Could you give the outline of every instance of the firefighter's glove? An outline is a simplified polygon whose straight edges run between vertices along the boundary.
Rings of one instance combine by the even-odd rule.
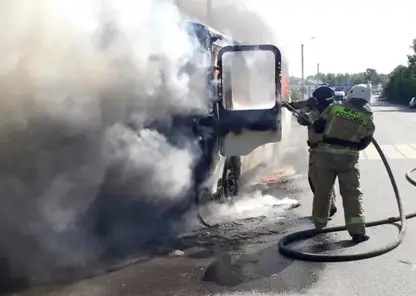
[[[300,111],[297,117],[297,121],[300,125],[307,126],[311,124],[309,120],[308,116],[304,111]]]

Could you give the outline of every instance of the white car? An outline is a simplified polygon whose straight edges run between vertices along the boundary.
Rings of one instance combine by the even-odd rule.
[[[335,100],[337,101],[341,101],[345,99],[345,92],[343,91],[335,91]]]
[[[409,103],[409,108],[415,108],[416,106],[416,97],[413,97]]]

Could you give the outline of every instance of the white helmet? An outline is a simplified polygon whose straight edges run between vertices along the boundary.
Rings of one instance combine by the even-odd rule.
[[[346,96],[346,99],[362,99],[370,103],[372,95],[371,89],[368,85],[364,84],[360,84],[353,86]]]

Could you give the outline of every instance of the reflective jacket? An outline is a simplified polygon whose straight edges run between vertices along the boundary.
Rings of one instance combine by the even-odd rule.
[[[364,149],[370,144],[375,131],[375,127],[373,119],[373,114],[369,105],[366,101],[359,99],[349,99],[341,102],[336,102],[332,104],[321,114],[321,118],[315,121],[313,127],[316,133],[322,133],[322,140],[318,147],[318,150],[336,153],[349,154],[358,154],[360,150]]]

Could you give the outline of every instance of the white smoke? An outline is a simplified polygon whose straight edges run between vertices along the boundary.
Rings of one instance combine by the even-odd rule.
[[[205,67],[208,61],[204,52],[196,50],[194,41],[189,38],[181,24],[184,14],[205,21],[201,8],[194,5],[195,1],[153,0],[130,1],[124,0],[37,0],[0,1],[0,49],[2,56],[0,63],[0,187],[2,194],[0,209],[0,257],[5,257],[13,269],[10,273],[21,273],[46,277],[53,273],[52,265],[63,266],[85,264],[99,258],[102,249],[78,231],[70,238],[61,238],[57,235],[73,229],[80,215],[87,211],[102,190],[112,192],[111,198],[129,198],[146,201],[155,207],[161,202],[174,200],[192,187],[192,168],[199,155],[193,144],[193,139],[183,138],[178,145],[172,145],[165,136],[153,129],[145,128],[154,120],[167,120],[173,114],[205,111]],[[250,12],[244,0],[236,1],[225,1],[208,24],[243,41],[276,43],[276,34],[259,12]],[[146,215],[157,216],[162,212],[149,209]],[[141,227],[152,233],[153,223]],[[192,76],[182,70],[193,67]]]
[[[288,63],[286,56],[286,41],[289,24],[283,22],[280,17],[284,9],[276,10],[276,14],[270,14],[270,5],[273,1],[264,0],[260,1],[244,0],[211,0],[211,5],[207,5],[207,1],[175,0],[181,11],[227,35],[246,44],[272,44],[279,48],[282,58],[282,68],[289,76]],[[233,90],[233,109],[256,109],[271,108],[274,104],[273,100],[274,90],[274,65],[270,53],[247,52],[238,54],[233,53],[233,57],[239,60],[239,63],[235,63],[236,69],[231,71]],[[276,204],[292,205],[293,200],[289,199],[278,200],[268,195],[254,194],[248,194],[240,192],[241,198],[233,207],[221,205],[212,205],[209,210],[204,210],[208,216],[213,215],[216,222],[222,221],[224,217],[231,219],[237,219],[242,215],[257,215],[261,212],[270,210],[271,199]],[[275,168],[282,168],[282,159],[286,158],[286,168],[292,160],[287,158],[285,152],[290,140],[292,114],[287,110],[283,108],[282,121],[283,128],[282,141],[273,146],[272,160],[264,159],[269,167],[262,172],[271,176]],[[253,210],[245,213],[246,205]],[[281,2],[272,9],[281,8]],[[241,66],[241,61],[245,62],[247,66]],[[224,59],[224,64],[228,62],[225,54]],[[250,178],[254,177],[250,174]]]
[[[277,45],[282,52],[286,46],[284,34],[287,30],[287,26],[281,22],[278,16],[283,12],[280,10],[276,10],[276,14],[270,14],[270,9],[276,9],[276,6],[271,6],[270,3],[275,3],[275,1],[263,0],[261,2],[250,0],[211,0],[211,10],[207,15],[207,1],[180,0],[176,0],[177,5],[183,12],[232,37],[237,40],[253,44],[269,43]],[[284,3],[279,4],[281,7]]]
[[[287,58],[287,49],[291,46],[287,42],[291,32],[290,28],[291,24],[283,14],[291,12],[284,1],[276,1],[264,0],[260,1],[246,0],[227,0],[221,1],[215,0],[211,0],[211,11],[207,15],[207,1],[177,0],[179,7],[190,14],[195,16],[220,31],[229,33],[234,38],[245,43],[254,44],[272,44],[278,47],[282,56],[282,69],[289,77],[289,62]],[[269,82],[271,68],[263,66],[269,73],[258,74],[262,71],[261,64],[249,70],[253,77],[266,77],[262,83],[255,86],[254,89],[258,95],[257,96],[251,95],[249,104],[242,102],[233,102],[233,107],[239,109],[266,108],[270,108],[270,100],[266,95],[271,86]],[[273,157],[269,163],[276,167],[281,167],[283,158],[290,163],[284,153],[289,144],[292,133],[291,123],[293,115],[286,109],[282,109],[282,141],[274,146],[274,150]],[[256,63],[263,57],[259,55],[255,55]],[[245,59],[250,61],[250,54],[245,53]],[[247,86],[246,83],[239,86],[244,89]]]
[[[169,0],[118,1],[46,0],[17,0],[0,2],[0,49],[2,53],[0,65],[0,186],[2,193],[0,209],[0,256],[8,259],[11,265],[28,273],[47,273],[51,263],[64,266],[84,263],[93,255],[99,258],[100,250],[80,238],[76,241],[62,243],[57,235],[74,227],[81,214],[85,212],[104,187],[125,188],[113,196],[129,194],[138,199],[146,199],[152,203],[159,203],[161,198],[172,199],[184,194],[191,187],[192,167],[198,155],[192,148],[192,139],[184,140],[180,148],[172,145],[161,133],[143,127],[156,119],[167,119],[172,113],[203,112],[205,107],[202,83],[191,85],[205,65],[204,52],[195,52],[195,46],[181,23],[181,16],[176,6]],[[195,76],[189,76],[182,69],[191,62],[196,69]],[[46,256],[39,256],[40,249]]]

